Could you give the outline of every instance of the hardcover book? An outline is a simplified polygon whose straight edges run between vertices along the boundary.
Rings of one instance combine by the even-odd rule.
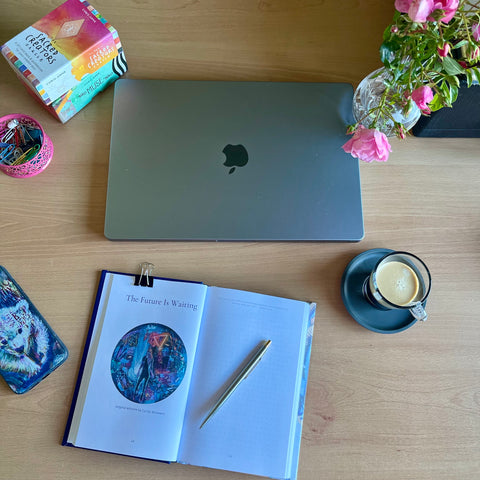
[[[66,445],[167,462],[176,462],[281,479],[296,479],[315,309],[316,304],[244,291],[208,286],[201,283],[152,278],[150,286],[137,285],[133,275],[103,271],[101,277],[85,350],[63,443]],[[271,341],[270,347],[256,367],[212,418],[201,428],[202,423],[213,405],[239,372],[243,363],[266,339]]]

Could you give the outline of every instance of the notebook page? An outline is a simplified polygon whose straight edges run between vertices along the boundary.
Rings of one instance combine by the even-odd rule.
[[[204,300],[207,287],[201,284],[156,280],[153,288],[133,286],[133,276],[112,274],[110,292],[103,309],[99,311],[101,329],[95,331],[97,347],[77,435],[72,443],[76,446],[110,452],[168,461],[176,461],[182,425]],[[167,368],[167,359],[164,366],[158,364],[159,349],[172,349],[172,336],[180,338],[186,350],[185,370],[182,379],[174,391],[163,399],[149,397],[152,393],[153,377],[158,375],[158,368]],[[144,325],[160,325],[164,331],[170,332],[168,337],[161,331],[145,329]],[[157,363],[151,363],[152,348],[158,350],[153,351]],[[132,330],[136,335],[129,335]]]
[[[309,305],[303,302],[210,286],[207,298],[183,431],[179,457],[179,462],[276,478],[284,478],[291,473],[294,429],[297,413],[308,323]],[[263,341],[271,339],[271,345],[258,365],[200,431],[199,427],[211,408],[238,372],[239,368]]]

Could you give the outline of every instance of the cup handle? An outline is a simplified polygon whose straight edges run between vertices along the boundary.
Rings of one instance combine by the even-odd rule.
[[[418,302],[409,309],[412,315],[418,320],[422,321],[426,321],[428,316],[423,306],[420,302]]]

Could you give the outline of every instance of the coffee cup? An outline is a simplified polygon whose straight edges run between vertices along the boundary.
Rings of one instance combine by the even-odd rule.
[[[365,297],[374,307],[382,310],[403,309],[408,309],[416,320],[426,321],[427,317],[425,309],[425,302],[430,292],[431,286],[431,275],[425,263],[419,258],[411,253],[400,251],[393,251],[379,259],[371,273],[366,279],[363,286],[363,293]]]

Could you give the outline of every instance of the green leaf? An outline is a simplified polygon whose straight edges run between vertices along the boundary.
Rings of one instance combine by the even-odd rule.
[[[442,72],[443,68],[443,64],[440,61],[436,61],[434,65],[432,66],[432,70],[436,72]],[[446,58],[448,58],[447,56]]]
[[[391,63],[395,60],[396,54],[400,48],[400,43],[396,37],[394,37],[382,43],[380,47],[380,58],[382,62],[385,66],[389,67]]]
[[[476,67],[472,67],[471,69],[473,73],[474,73],[476,77],[476,81],[480,83],[480,68]]]
[[[469,87],[472,85],[473,79],[473,74],[471,70],[470,69],[466,69],[465,72],[467,84],[467,87]]]
[[[450,85],[450,96],[452,105],[454,103],[455,103],[458,97],[459,88],[455,85]]]
[[[383,41],[388,41],[391,39],[392,35],[391,29],[391,25],[388,25],[385,29],[383,33]]]
[[[435,94],[433,100],[428,105],[432,112],[435,111],[440,110],[444,106],[438,94]]]
[[[444,81],[442,81],[438,87],[441,93],[441,95],[443,98],[443,102],[451,103],[450,102],[450,91],[446,82]]]
[[[466,40],[461,40],[461,41],[455,44],[454,45],[452,49],[457,49],[462,47],[463,46],[468,44],[468,41]]]
[[[452,58],[447,56],[447,57],[443,58],[443,65],[445,69],[446,72],[450,75],[456,75],[463,74],[464,70],[458,62]]]
[[[458,77],[456,76],[448,76],[446,80],[452,85],[457,85],[455,86],[460,87],[460,81]],[[465,71],[465,70],[461,73],[463,74]]]

